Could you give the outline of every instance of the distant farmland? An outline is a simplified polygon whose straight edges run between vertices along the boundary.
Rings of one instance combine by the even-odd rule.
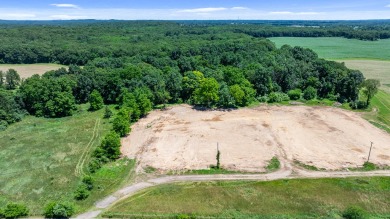
[[[14,69],[18,72],[21,77],[22,78],[26,78],[30,77],[35,74],[37,74],[41,75],[48,71],[55,70],[56,70],[62,67],[67,67],[63,65],[53,64],[0,64],[0,71],[6,71],[9,69]]]
[[[305,48],[309,48],[313,50],[318,54],[320,58],[331,59],[369,59],[390,60],[390,39],[385,40],[371,41],[363,41],[355,39],[350,39],[330,37],[317,38],[307,37],[277,37],[273,38],[268,38],[275,43],[278,48],[286,44],[293,46],[300,46]]]

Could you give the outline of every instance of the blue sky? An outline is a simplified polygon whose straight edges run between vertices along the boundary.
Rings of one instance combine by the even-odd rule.
[[[306,20],[310,19],[315,20],[328,20],[343,19],[347,20],[368,19],[390,19],[390,0],[275,0],[271,1],[253,0],[195,0],[195,1],[183,0],[76,0],[1,0],[0,9],[0,19],[15,20],[57,20],[80,19],[123,19],[127,20],[144,19],[160,20],[195,19],[228,19],[232,20],[241,19],[270,19],[274,20],[289,19]]]

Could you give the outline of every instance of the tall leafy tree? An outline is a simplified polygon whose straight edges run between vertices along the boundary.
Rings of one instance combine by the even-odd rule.
[[[194,101],[196,104],[203,105],[210,107],[215,105],[218,102],[219,98],[218,94],[220,85],[218,83],[214,78],[206,78],[201,81],[201,82],[198,88],[194,91],[193,95]]]
[[[380,84],[379,80],[373,79],[368,79],[363,82],[362,87],[364,88],[363,91],[367,98],[366,102],[367,106],[369,105],[372,98],[378,91],[379,86],[380,88]]]
[[[12,69],[9,69],[6,73],[6,78],[5,82],[6,86],[7,89],[12,90],[16,88],[20,83],[20,77],[16,70]]]
[[[88,108],[92,111],[98,110],[102,108],[104,104],[103,99],[101,95],[97,90],[93,90],[89,97],[90,108]]]

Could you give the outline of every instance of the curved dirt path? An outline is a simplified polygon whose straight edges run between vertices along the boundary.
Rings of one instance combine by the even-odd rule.
[[[333,178],[356,177],[385,176],[390,176],[390,171],[386,170],[365,172],[357,172],[335,171],[329,172],[309,171],[299,168],[292,167],[290,163],[281,162],[281,169],[275,172],[264,174],[229,174],[207,175],[186,175],[164,176],[154,178],[141,182],[129,185],[117,191],[111,195],[96,203],[95,204],[95,208],[87,212],[76,217],[77,218],[96,218],[103,210],[107,209],[120,200],[127,198],[144,189],[159,185],[180,182],[190,182],[213,181],[247,180],[260,181],[269,181],[283,179],[312,178]]]

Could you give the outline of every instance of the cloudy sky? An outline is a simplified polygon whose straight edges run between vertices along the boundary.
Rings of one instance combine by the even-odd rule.
[[[369,19],[390,19],[390,0],[266,0],[161,0],[47,0],[1,0],[0,5],[0,19],[11,20],[58,20],[81,19],[113,19],[136,20],[158,20],[219,19],[237,20],[238,19],[261,19],[280,20],[285,19],[308,20],[334,20],[339,19],[346,20]]]

